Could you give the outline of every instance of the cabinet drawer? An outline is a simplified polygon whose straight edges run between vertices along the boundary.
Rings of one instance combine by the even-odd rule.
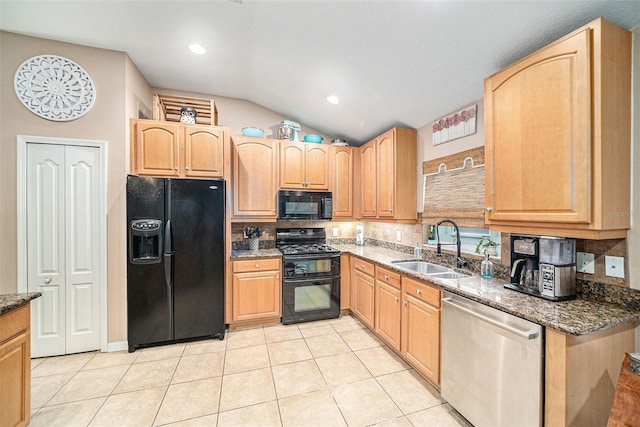
[[[0,317],[0,343],[1,343],[17,335],[21,332],[29,329],[30,321],[30,304],[26,304],[1,316]]]
[[[356,257],[355,259],[354,257],[354,268],[358,271],[360,271],[368,275],[373,277],[375,275],[375,271],[374,264]]]
[[[382,267],[376,266],[376,279],[384,282],[400,290],[401,284],[401,278],[400,274],[391,271]]]
[[[431,285],[406,277],[402,277],[402,286],[403,292],[413,296],[437,308],[439,308],[441,304],[441,290]]]
[[[275,270],[280,270],[280,258],[272,258],[268,259],[260,258],[254,259],[237,261],[233,261],[233,273],[244,272],[262,271]]]

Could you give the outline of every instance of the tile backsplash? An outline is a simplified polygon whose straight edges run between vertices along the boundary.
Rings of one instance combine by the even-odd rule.
[[[379,245],[406,252],[411,253],[417,242],[423,243],[423,224],[404,224],[377,222],[340,222],[336,221],[300,222],[281,221],[276,223],[232,223],[232,245],[234,249],[246,249],[247,243],[243,235],[243,229],[248,226],[263,228],[267,230],[260,240],[260,248],[275,248],[276,228],[314,227],[325,228],[328,241],[334,240],[355,239],[355,230],[358,225],[364,225],[365,239]],[[580,281],[625,287],[629,288],[628,275],[627,240],[623,239],[599,240],[601,241],[578,239],[576,243],[576,251],[593,253],[595,257],[595,274],[577,273],[576,278]],[[510,263],[510,235],[502,232],[501,239],[502,254],[500,260],[492,259],[501,276],[508,276]],[[625,258],[625,279],[605,276],[605,256],[616,256]],[[469,254],[464,254],[465,259],[469,261],[471,270],[478,269],[482,257]],[[436,261],[434,250],[424,247],[425,259]],[[446,257],[450,249],[444,249]],[[335,228],[337,232],[337,236],[332,235]]]

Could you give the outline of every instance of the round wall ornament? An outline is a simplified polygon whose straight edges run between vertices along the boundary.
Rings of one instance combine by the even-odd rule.
[[[22,63],[15,73],[14,84],[15,91],[22,104],[35,114],[43,118],[54,121],[70,121],[81,117],[91,110],[95,102],[96,96],[95,84],[88,73],[78,64],[64,57],[53,55],[39,55],[31,58]]]

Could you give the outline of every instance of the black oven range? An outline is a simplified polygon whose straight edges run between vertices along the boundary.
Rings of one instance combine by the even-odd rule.
[[[290,324],[325,319],[336,318],[340,316],[340,251],[326,244],[326,233],[324,228],[277,228],[276,233],[276,247],[283,253],[283,278],[282,287],[283,309],[282,324]]]

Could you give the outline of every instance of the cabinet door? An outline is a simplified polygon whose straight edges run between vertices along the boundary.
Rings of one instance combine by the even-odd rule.
[[[380,336],[395,350],[400,351],[401,321],[401,291],[388,284],[376,279],[375,298],[375,331]]]
[[[394,217],[395,197],[395,181],[396,177],[395,162],[395,144],[394,131],[392,129],[376,139],[377,161],[377,173],[376,177],[377,181],[376,193],[377,201],[376,205],[377,209],[377,215],[380,217]]]
[[[248,273],[233,273],[233,313],[232,317],[233,321],[238,321],[277,317],[281,317],[281,287],[279,271],[260,271]]]
[[[600,178],[591,176],[591,146],[590,142],[591,116],[590,30],[585,30],[563,41],[540,51],[485,80],[486,148],[486,222],[497,221],[553,222],[562,223],[587,223],[591,220],[590,187],[593,180]]]
[[[184,131],[184,142],[185,156],[184,175],[187,177],[222,177],[224,173],[224,133],[222,129],[191,126],[185,126]]]
[[[409,361],[424,375],[435,384],[439,386],[440,344],[440,311],[407,293],[403,293],[402,314],[401,354]]]
[[[361,147],[361,211],[361,215],[364,217],[376,217],[376,187],[377,183],[376,172],[376,145],[374,140]]]
[[[25,426],[29,424],[31,414],[30,410],[31,396],[31,370],[30,347],[31,338],[30,331],[30,303],[1,316],[0,317],[0,365],[0,425],[15,426]]]
[[[360,271],[355,270],[355,271],[352,277],[353,281],[351,284],[352,288],[352,309],[368,327],[374,328],[374,299],[375,295],[374,290],[374,281],[373,277],[365,274]]]
[[[233,166],[234,170],[234,216],[260,217],[274,219],[276,218],[277,191],[276,148],[277,141],[261,139],[238,139],[235,143]]]
[[[309,144],[306,146],[305,167],[305,188],[315,190],[329,190],[330,176],[330,167],[331,163],[330,156],[330,146],[318,144]]]
[[[178,176],[180,172],[180,125],[150,121],[133,121],[134,125],[134,137],[132,142],[134,162],[133,173],[140,175],[159,176]]]
[[[288,142],[280,142],[280,187],[282,188],[301,189],[306,188],[304,183],[306,182],[305,173],[305,147],[302,143]]]
[[[350,147],[334,147],[333,164],[333,218],[348,218],[353,217],[353,149]]]

